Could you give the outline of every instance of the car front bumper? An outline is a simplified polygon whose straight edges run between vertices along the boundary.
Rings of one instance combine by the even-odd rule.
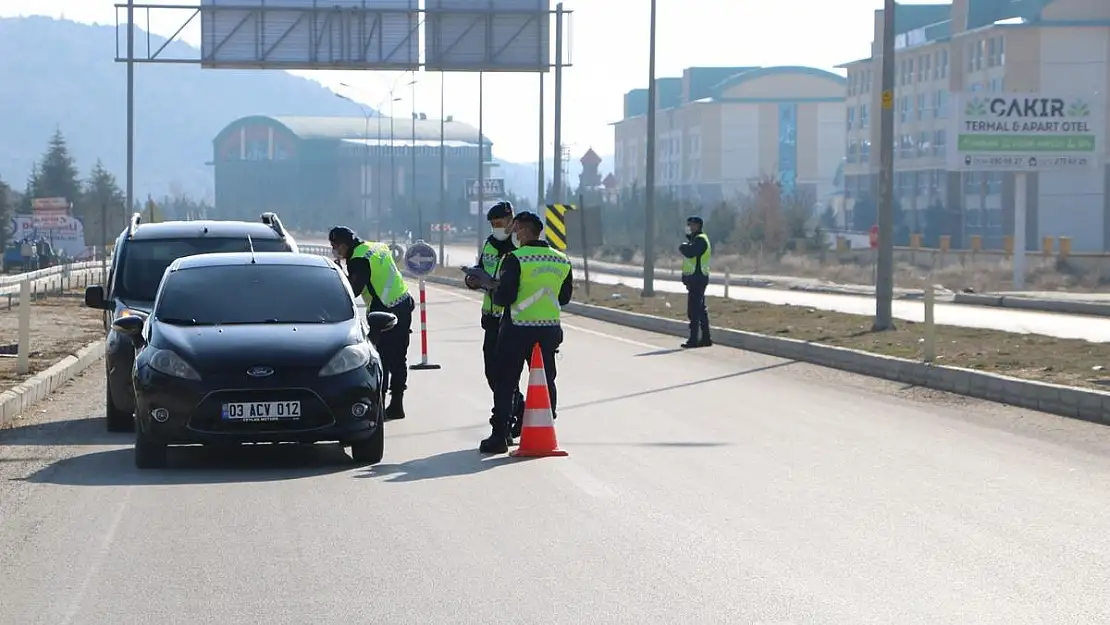
[[[300,380],[303,384],[284,384],[280,381],[249,384],[228,380],[194,381],[171,377],[141,366],[136,372],[136,420],[144,435],[166,444],[249,443],[298,443],[337,442],[348,444],[370,438],[383,424],[379,375],[361,370],[327,378]],[[264,421],[227,420],[222,414],[224,403],[285,402],[300,401],[299,418]],[[162,422],[155,418],[157,409],[163,409],[169,413]],[[354,407],[359,404],[366,406],[365,414],[356,417]]]

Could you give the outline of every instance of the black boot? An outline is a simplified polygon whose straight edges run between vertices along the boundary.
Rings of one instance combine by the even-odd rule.
[[[685,349],[694,348],[698,347],[698,343],[696,339],[692,337],[686,342],[681,344],[680,347]]]
[[[518,391],[514,399],[513,412],[512,411],[510,434],[512,438],[519,438],[522,432],[525,407],[525,397]]]
[[[404,390],[399,390],[390,392],[390,402],[386,408],[385,413],[386,420],[398,420],[406,418],[403,406],[403,402]]]
[[[481,441],[479,448],[480,453],[485,454],[500,454],[507,453],[511,442],[511,438],[500,434],[495,430],[489,437]]]
[[[697,344],[698,347],[709,347],[713,345],[713,342],[712,342],[708,332],[704,332],[702,335],[702,338]]]

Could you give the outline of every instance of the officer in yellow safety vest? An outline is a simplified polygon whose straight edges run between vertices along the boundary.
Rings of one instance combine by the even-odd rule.
[[[367,312],[384,311],[394,314],[398,319],[394,328],[382,334],[377,347],[382,361],[383,375],[382,387],[389,391],[390,400],[385,412],[386,419],[405,419],[403,401],[408,376],[407,353],[409,349],[414,302],[410,292],[387,244],[361,241],[350,228],[338,226],[329,231],[329,241],[337,259],[345,260],[349,282],[354,293],[361,296],[366,305]]]
[[[709,283],[711,252],[711,245],[708,237],[703,231],[703,220],[697,216],[692,216],[687,219],[686,228],[686,241],[680,244],[679,251],[683,257],[682,270],[682,281],[688,291],[687,304],[687,314],[689,321],[689,340],[680,346],[684,348],[706,347],[712,345],[708,313],[706,304],[705,293]]]
[[[517,249],[511,240],[514,211],[512,204],[506,200],[493,205],[487,212],[487,218],[491,231],[484,244],[475,269],[480,269],[492,278],[496,280],[502,258]],[[483,296],[481,312],[481,324],[484,334],[483,344],[484,374],[492,393],[495,389],[496,351],[503,308],[494,304],[492,298],[492,289],[487,289]],[[518,388],[514,397],[513,420],[513,435],[518,437],[524,408],[524,397]],[[475,276],[468,275],[465,280],[468,287],[473,290],[480,289],[479,281]],[[493,424],[492,415],[489,423]]]
[[[480,443],[480,452],[493,454],[505,453],[512,442],[511,419],[514,392],[518,392],[522,371],[537,342],[542,353],[553,418],[557,407],[555,354],[563,340],[563,332],[560,324],[561,310],[571,299],[573,288],[571,264],[566,255],[550,246],[547,241],[539,240],[544,226],[539,216],[531,212],[523,212],[516,215],[513,226],[516,249],[502,259],[498,284],[493,294],[492,303],[503,308],[499,338],[497,344],[497,363],[491,436]]]

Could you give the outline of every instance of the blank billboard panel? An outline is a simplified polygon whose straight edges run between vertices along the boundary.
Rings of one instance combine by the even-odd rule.
[[[419,18],[417,0],[201,0],[202,38],[201,65],[210,68],[309,69],[416,69],[419,65]]]
[[[425,68],[430,71],[490,71],[528,72],[547,71],[551,65],[550,40],[550,0],[426,0],[425,27]]]

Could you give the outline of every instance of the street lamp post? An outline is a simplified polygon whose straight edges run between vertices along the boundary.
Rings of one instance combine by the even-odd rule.
[[[656,80],[656,0],[651,0],[650,8],[648,108],[647,113],[646,161],[645,190],[646,195],[645,214],[645,240],[642,297],[654,297],[655,233],[655,191],[656,145],[656,101],[657,97]]]
[[[362,169],[360,175],[360,203],[362,212],[361,221],[368,219],[366,207],[368,199],[368,187],[370,183],[369,160],[369,152],[370,148],[369,139],[370,112],[364,105],[342,94],[337,93],[336,96],[358,106],[364,115],[365,124],[363,138],[364,145],[362,147]]]

